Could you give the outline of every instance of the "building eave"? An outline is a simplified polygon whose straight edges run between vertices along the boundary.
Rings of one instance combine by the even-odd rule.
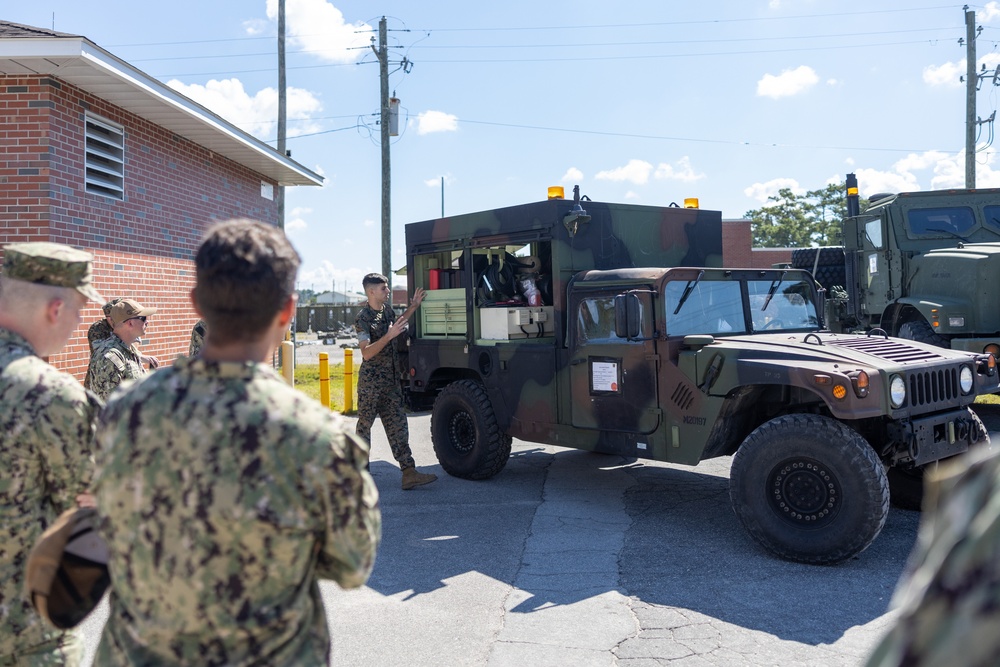
[[[125,62],[81,36],[57,36],[0,38],[0,74],[16,76],[48,76],[72,85],[160,126],[213,152],[230,159],[284,186],[308,185],[321,186],[323,178],[180,93]]]

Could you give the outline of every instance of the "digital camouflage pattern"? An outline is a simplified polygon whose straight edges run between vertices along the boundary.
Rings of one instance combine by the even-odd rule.
[[[99,456],[95,487],[102,532],[109,544],[112,587],[110,615],[94,665],[224,664],[229,665],[326,665],[330,637],[316,579],[332,579],[346,589],[363,585],[371,572],[381,532],[377,490],[365,467],[368,457],[367,444],[346,431],[341,418],[289,386],[268,366],[256,363],[211,363],[199,358],[183,358],[111,398],[98,426]]]
[[[927,503],[921,522],[919,537],[892,601],[899,614],[894,626],[869,659],[867,667],[891,667],[911,665],[950,667],[955,664],[988,666],[1000,664],[1000,553],[1000,454],[980,452],[952,463],[928,481]]]
[[[191,333],[188,356],[193,357],[198,355],[203,347],[207,330],[207,323],[201,318],[193,327]]]
[[[139,353],[132,347],[126,345],[119,336],[113,333],[97,343],[93,352],[86,376],[84,386],[94,392],[103,400],[107,400],[111,393],[125,381],[138,379],[147,374]]]
[[[3,275],[9,278],[31,283],[73,288],[92,301],[100,302],[105,301],[93,286],[92,265],[93,256],[89,253],[63,244],[47,242],[30,242],[32,243],[9,244],[4,247]]]
[[[45,625],[24,597],[24,571],[28,554],[39,536],[61,513],[75,504],[75,497],[90,486],[94,466],[92,458],[95,421],[101,404],[70,375],[60,372],[38,357],[24,337],[0,328],[0,444],[0,546],[0,664],[62,664],[65,659],[57,648],[68,636]],[[21,663],[9,663],[13,653],[25,654],[33,649],[42,651]]]
[[[105,318],[93,323],[88,329],[88,342],[91,355],[93,355],[97,343],[109,337],[113,332],[112,328]]]
[[[403,407],[402,395],[399,381],[397,339],[392,340],[376,355],[362,362],[358,376],[358,411],[357,434],[369,443],[375,417],[381,418],[393,456],[402,469],[413,468],[415,464],[409,444],[408,423]],[[396,313],[387,302],[379,312],[366,305],[357,315],[355,325],[358,341],[374,343],[385,335],[396,319]]]

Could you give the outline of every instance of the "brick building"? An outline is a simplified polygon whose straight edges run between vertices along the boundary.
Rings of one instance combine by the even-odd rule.
[[[731,268],[769,268],[774,264],[791,262],[792,248],[752,248],[752,236],[751,221],[744,219],[723,220],[722,230],[723,240],[723,266]]]
[[[159,310],[150,323],[143,351],[168,364],[180,353],[186,353],[190,330],[196,318],[187,298],[193,283],[193,253],[206,227],[213,221],[244,217],[277,224],[279,214],[275,199],[278,186],[321,185],[322,178],[211,112],[82,37],[0,21],[0,245],[28,241],[56,241],[86,249],[96,255],[96,286],[105,297],[126,296]],[[83,378],[89,359],[86,329],[102,315],[98,306],[92,304],[64,352],[49,359],[56,366]]]

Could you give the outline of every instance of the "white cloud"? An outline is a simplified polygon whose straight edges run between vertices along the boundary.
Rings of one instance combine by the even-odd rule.
[[[318,58],[329,62],[342,63],[354,62],[370,52],[368,48],[373,31],[371,26],[363,22],[353,24],[345,22],[342,12],[327,0],[286,0],[286,38],[291,46],[305,51]],[[266,11],[267,17],[272,21],[277,21],[278,7],[278,0],[267,0]]]
[[[376,225],[377,224],[375,220],[371,219],[365,219],[362,224],[366,227],[372,227]]]
[[[247,35],[254,37],[262,35],[266,31],[268,24],[264,19],[251,19],[243,22],[244,29]]]
[[[648,182],[649,176],[653,168],[652,164],[642,160],[632,159],[624,166],[609,170],[602,171],[597,173],[594,178],[598,180],[606,180],[616,182],[627,181],[638,185],[642,185]]]
[[[660,163],[656,169],[654,177],[660,180],[675,180],[686,183],[690,183],[705,178],[705,174],[696,172],[691,164],[689,156],[684,156],[675,162],[676,168],[672,165],[665,163]]]
[[[318,292],[328,291],[332,288],[339,292],[350,291],[360,291],[363,276],[377,269],[352,267],[336,267],[328,260],[323,260],[319,268],[302,272],[298,276],[296,283],[299,289],[314,289]]]
[[[428,187],[433,188],[440,188],[442,176],[437,177],[424,180],[424,184]],[[455,183],[454,176],[447,174],[443,176],[445,185],[449,186]]]
[[[168,86],[190,98],[249,133],[261,139],[271,139],[276,133],[277,106],[277,91],[273,88],[265,88],[252,95],[245,90],[242,82],[237,78],[221,80],[210,80],[205,85],[195,84],[189,85],[177,80],[168,81]],[[323,109],[321,103],[310,91],[289,87],[286,92],[286,116],[289,121],[299,120],[304,122],[289,123],[288,137],[319,131],[320,124],[306,120]]]
[[[964,87],[965,83],[960,79],[966,75],[967,59],[962,59],[956,62],[947,62],[940,65],[930,65],[923,70],[923,81],[929,85],[936,86]],[[977,60],[978,68],[977,72],[981,74],[985,73],[990,80],[1000,62],[1000,53],[989,53]]]
[[[313,212],[313,209],[306,207],[294,207],[286,214],[285,221],[285,228],[286,232],[295,232],[299,230],[304,230],[308,228],[308,224],[304,217]]]
[[[815,71],[810,67],[804,65],[794,69],[785,70],[779,75],[766,74],[757,82],[757,96],[776,98],[796,95],[810,88],[818,83],[819,78]]]
[[[935,190],[965,187],[965,154],[964,150],[954,154],[932,151],[919,154],[910,154],[894,163],[888,170],[879,170],[864,168],[855,170],[859,183],[859,190],[864,197],[883,192],[900,192],[927,189]],[[976,185],[980,188],[991,188],[1000,187],[1000,170],[996,169],[996,153],[988,150],[977,154],[976,175]]]
[[[328,177],[325,171],[322,166],[317,164],[313,167],[313,171],[317,174],[323,177],[323,181],[322,188],[326,188],[331,187],[333,182],[332,178]]]
[[[582,171],[575,167],[570,167],[565,173],[560,181],[566,183],[571,182],[576,183],[584,180],[584,175]]]
[[[442,132],[457,131],[457,125],[458,121],[457,116],[440,111],[430,110],[418,114],[415,122],[417,126],[417,131],[419,135],[423,135],[438,132]]]
[[[769,196],[776,196],[780,189],[790,189],[797,194],[803,194],[807,191],[800,186],[797,180],[790,178],[777,178],[766,182],[760,183],[755,183],[743,190],[746,196],[766,204]]]
[[[983,9],[976,14],[977,21],[981,23],[988,23],[999,17],[1000,17],[1000,7],[996,1],[992,1],[987,3]]]
[[[635,192],[630,190],[624,194],[624,199],[630,201],[637,200],[641,197]]]

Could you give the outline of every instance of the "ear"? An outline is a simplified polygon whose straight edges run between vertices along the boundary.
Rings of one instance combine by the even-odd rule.
[[[277,315],[278,323],[282,329],[288,327],[295,314],[297,304],[298,296],[297,294],[292,294]]]
[[[190,301],[194,310],[199,317],[203,317],[203,314],[201,310],[195,297],[195,290],[193,287],[189,293]]]
[[[53,298],[47,303],[45,311],[45,316],[47,324],[53,324],[58,321],[63,310],[67,305],[65,301],[61,298]]]

